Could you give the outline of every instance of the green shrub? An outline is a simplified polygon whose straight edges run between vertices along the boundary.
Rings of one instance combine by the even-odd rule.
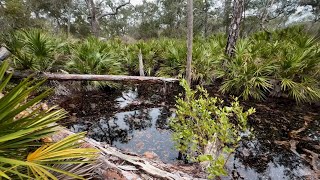
[[[50,71],[56,64],[61,55],[61,49],[64,45],[59,39],[54,37],[50,34],[37,29],[31,29],[27,30],[16,31],[6,36],[9,37],[4,41],[12,53],[13,55],[13,59],[17,68],[25,70],[30,69],[36,71]]]
[[[81,144],[80,140],[84,138],[85,134],[83,133],[72,135],[58,142],[49,142],[45,143],[39,140],[42,138],[46,138],[57,130],[54,123],[60,120],[66,116],[66,112],[62,110],[55,110],[55,107],[48,109],[37,107],[37,103],[50,94],[51,90],[48,90],[33,98],[28,98],[30,94],[40,87],[44,82],[37,82],[28,78],[23,81],[8,92],[3,91],[12,75],[4,75],[9,65],[9,62],[3,62],[0,68],[0,94],[5,94],[0,99],[0,178],[11,179],[63,179],[67,176],[77,179],[84,179],[83,175],[90,176],[90,167],[86,166],[87,163],[91,163],[97,156],[97,150],[90,148],[79,148]]]
[[[271,61],[262,59],[259,56],[259,51],[256,49],[254,49],[252,42],[248,40],[240,40],[236,46],[235,57],[226,62],[226,71],[224,75],[224,80],[220,88],[221,93],[229,92],[233,92],[237,95],[239,95],[246,100],[250,97],[257,99],[265,99],[267,94],[271,91],[272,87],[271,80],[271,75],[275,72],[276,68],[275,64]]]
[[[320,100],[320,87],[319,78],[320,58],[319,44],[316,39],[308,35],[299,27],[293,27],[275,31],[271,33],[262,32],[258,33],[247,39],[241,40],[237,43],[235,57],[227,61],[225,71],[222,76],[224,80],[220,89],[223,93],[228,92],[232,92],[243,97],[245,99],[252,97],[255,99],[265,99],[268,95],[275,96],[287,96],[294,99],[298,102],[312,102]]]
[[[221,40],[219,36],[215,37],[212,37],[207,40],[200,40],[195,42],[194,44],[193,51],[192,74],[192,79],[194,82],[198,82],[200,84],[208,84],[212,83],[215,79],[221,77],[221,70],[222,70],[220,65],[224,58],[225,58],[224,54],[224,50],[225,46],[224,45],[220,40]]]
[[[247,130],[247,117],[256,111],[252,108],[245,112],[236,99],[230,106],[225,106],[223,101],[221,99],[214,97],[209,97],[208,93],[202,87],[198,86],[196,91],[190,89],[185,80],[181,80],[181,84],[185,91],[185,98],[178,98],[176,102],[176,117],[170,120],[170,125],[173,130],[173,140],[175,141],[176,147],[180,152],[187,155],[188,159],[194,162],[205,162],[209,164],[205,167],[208,173],[210,178],[220,175],[226,175],[224,168],[226,161],[225,155],[231,153],[241,138],[240,133]]]
[[[157,56],[156,54],[158,50],[157,51],[158,44],[157,46],[158,41],[152,40],[148,40],[150,41],[140,41],[136,43],[129,46],[128,56],[129,58],[127,63],[128,63],[130,71],[134,73],[135,74],[139,74],[139,61],[138,56],[141,48],[141,52],[143,60],[145,74],[148,76],[154,76],[156,69],[158,65]]]
[[[74,47],[71,52],[71,58],[67,65],[67,69],[72,73],[87,74],[105,74],[114,75],[123,74],[120,61],[117,59],[117,55],[112,47],[108,42],[104,42],[94,37],[90,37],[85,40]]]
[[[185,73],[186,62],[187,54],[187,49],[185,41],[180,40],[168,39],[164,39],[158,43],[160,45],[162,49],[159,53],[160,62],[160,66],[156,74],[157,76],[166,77],[177,77]]]

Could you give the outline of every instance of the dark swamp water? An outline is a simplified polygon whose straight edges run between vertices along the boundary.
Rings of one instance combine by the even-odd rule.
[[[107,90],[78,92],[67,96],[62,95],[55,97],[57,102],[70,113],[70,118],[60,123],[75,132],[88,131],[88,136],[98,141],[108,143],[122,150],[139,154],[143,154],[148,151],[156,153],[163,162],[170,163],[177,163],[178,152],[174,150],[174,145],[171,139],[171,132],[167,124],[170,117],[174,116],[174,96],[178,95],[179,88],[173,87],[166,91],[171,93],[166,96],[163,92],[163,85],[155,85],[151,86],[135,86],[127,87],[122,90]],[[221,177],[221,179],[298,179],[319,179],[320,159],[319,161],[320,147],[320,122],[319,107],[314,105],[298,105],[290,100],[280,99],[270,99],[265,102],[245,102],[242,106],[249,107],[255,107],[257,112],[249,119],[250,126],[254,129],[252,138],[244,138],[241,142],[235,153],[230,156],[226,167],[229,173],[229,177]]]

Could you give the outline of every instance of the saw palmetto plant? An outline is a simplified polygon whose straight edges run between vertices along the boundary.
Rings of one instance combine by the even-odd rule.
[[[115,55],[116,55],[107,43],[99,40],[99,39],[93,37],[89,37],[83,42],[76,46],[72,51],[71,61],[67,64],[69,71],[74,73],[87,74],[110,74],[114,75],[121,74],[121,64],[118,60]]]
[[[187,50],[186,45],[184,41],[168,39],[165,39],[160,42],[159,42],[163,49],[161,53],[159,54],[160,56],[161,61],[160,66],[157,72],[157,76],[170,77],[176,77],[184,73],[185,71],[186,54]]]
[[[65,43],[60,42],[59,38],[55,38],[51,35],[40,30],[36,29],[31,29],[27,30],[21,30],[13,32],[9,34],[5,41],[8,47],[14,55],[13,59],[17,67],[21,69],[30,69],[36,71],[50,71],[57,62],[60,56],[60,51],[64,44]]]
[[[263,32],[253,35],[251,38],[239,41],[236,48],[236,54],[234,58],[229,59],[226,66],[226,70],[223,74],[224,82],[220,89],[223,92],[232,92],[243,97],[245,99],[252,97],[256,99],[263,99],[270,95],[290,97],[298,102],[312,102],[320,100],[320,92],[319,75],[320,60],[319,43],[316,39],[308,35],[300,28],[293,28],[295,27],[268,33]]]
[[[71,53],[70,60],[67,64],[67,70],[72,73],[85,74],[93,74],[110,75],[114,75],[125,74],[122,67],[122,61],[117,57],[121,57],[117,53],[115,44],[111,44],[110,42],[106,42],[102,41],[97,38],[93,37],[88,37],[85,41],[78,44],[72,49]],[[116,87],[117,85],[113,83],[105,82],[91,81],[86,84],[87,89],[90,89],[100,87],[109,86]]]
[[[138,74],[139,70],[139,55],[141,49],[141,54],[142,56],[145,74],[148,76],[150,76],[154,75],[156,66],[157,66],[158,62],[156,61],[157,59],[157,54],[156,56],[157,50],[157,42],[153,40],[149,40],[151,41],[140,41],[134,44],[130,44],[128,52],[128,57],[129,57],[127,62],[130,69],[134,74]]]
[[[81,139],[84,138],[84,133],[72,135],[60,141],[56,142],[46,141],[46,144],[40,139],[46,138],[51,134],[55,132],[56,127],[53,123],[65,117],[67,113],[63,110],[58,110],[54,107],[47,110],[36,108],[36,104],[49,94],[51,90],[48,90],[39,95],[32,98],[28,98],[30,94],[40,86],[45,81],[39,82],[28,77],[8,92],[3,92],[12,75],[5,75],[8,67],[8,62],[3,62],[0,68],[0,93],[5,95],[0,100],[0,179],[58,179],[57,177],[62,175],[71,177],[74,179],[84,179],[83,175],[89,171],[74,171],[77,172],[82,172],[82,174],[77,174],[67,171],[73,168],[62,168],[74,165],[80,168],[93,161],[97,155],[97,150],[89,148],[79,148]]]
[[[223,93],[232,91],[239,95],[245,99],[248,99],[249,97],[253,97],[256,99],[262,99],[266,98],[266,94],[269,92],[272,87],[270,75],[271,75],[275,68],[274,64],[270,61],[265,61],[259,57],[256,53],[252,48],[251,42],[247,40],[243,40],[237,44],[235,57],[229,61],[226,65],[227,73],[225,74],[224,81],[220,89]]]
[[[276,62],[279,64],[275,76],[275,78],[279,80],[281,84],[281,89],[298,102],[310,102],[320,100],[320,85],[318,80],[320,76],[319,75],[320,62],[319,58],[320,56],[319,45],[314,38],[305,37],[300,35],[293,41],[284,41],[282,51],[278,51],[279,55],[277,55],[283,57]]]

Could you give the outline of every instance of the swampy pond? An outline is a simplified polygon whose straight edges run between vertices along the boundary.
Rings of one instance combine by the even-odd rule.
[[[142,155],[146,152],[155,152],[164,163],[184,163],[177,161],[178,153],[174,148],[174,144],[171,139],[171,133],[168,122],[171,117],[175,116],[174,101],[179,92],[180,87],[170,87],[165,93],[162,85],[148,85],[146,86],[127,86],[118,90],[107,89],[103,90],[81,91],[67,95],[60,95],[55,97],[57,102],[70,113],[70,117],[60,123],[75,132],[87,131],[89,137],[101,142],[105,142],[122,150]],[[229,177],[221,177],[225,179],[317,179],[319,175],[320,164],[318,156],[320,152],[320,146],[319,105],[299,105],[289,100],[278,98],[268,100],[264,102],[244,102],[243,107],[255,107],[257,112],[251,117],[249,122],[254,131],[250,137],[244,137],[236,151],[230,156],[226,167],[229,173]],[[211,87],[211,94],[221,96],[215,90]]]

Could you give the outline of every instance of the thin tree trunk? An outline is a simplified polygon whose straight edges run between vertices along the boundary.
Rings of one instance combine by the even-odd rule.
[[[187,23],[188,28],[187,47],[188,48],[187,55],[187,60],[186,75],[186,79],[188,84],[191,85],[191,80],[192,74],[191,76],[192,71],[192,67],[191,66],[192,62],[192,58],[193,40],[193,0],[188,0],[187,3],[188,18]]]
[[[271,8],[274,3],[274,0],[270,0],[270,4],[269,5],[269,1],[268,1],[266,6],[263,12],[262,12],[260,25],[261,29],[262,30],[266,30],[265,23],[267,20],[269,13],[268,7],[269,8],[270,6]]]
[[[244,0],[234,0],[233,7],[233,14],[230,26],[229,27],[227,44],[226,47],[225,52],[229,57],[233,57],[234,55],[235,48],[238,37],[239,37],[241,20],[242,20],[242,16],[244,9]]]
[[[99,23],[97,17],[96,7],[94,1],[95,0],[89,0],[91,19],[91,29],[92,33],[95,37],[99,37]]]
[[[71,22],[71,7],[68,7],[68,16],[67,31],[67,38],[71,37],[70,36]]]
[[[207,37],[208,35],[208,16],[210,5],[208,1],[209,0],[205,0],[205,12],[204,27],[204,37]]]
[[[230,22],[230,18],[229,15],[230,17],[231,7],[231,0],[225,0],[224,9],[224,19],[223,21],[225,22],[223,22],[225,26],[225,31],[226,35],[228,34]]]
[[[140,76],[145,76],[144,71],[143,58],[142,53],[140,48],[139,51],[139,55],[138,53],[139,63],[139,70]]]

